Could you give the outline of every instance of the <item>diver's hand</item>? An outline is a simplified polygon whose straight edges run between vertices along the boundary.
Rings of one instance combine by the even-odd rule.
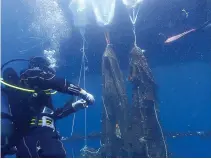
[[[82,99],[81,99],[77,101],[73,103],[72,102],[72,107],[73,107],[75,111],[77,111],[81,109],[87,108],[88,106],[86,101]]]
[[[94,104],[95,100],[93,95],[89,93],[84,90],[82,90],[81,93],[81,98],[85,100],[86,101],[88,105],[90,105]]]

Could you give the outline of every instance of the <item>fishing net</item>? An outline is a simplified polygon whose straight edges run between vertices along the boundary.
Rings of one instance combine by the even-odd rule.
[[[135,46],[132,50],[130,54],[130,80],[133,86],[132,96],[133,102],[133,106],[131,114],[131,118],[132,122],[131,126],[134,134],[136,132],[132,139],[133,149],[134,152],[140,152],[140,150],[146,151],[141,153],[141,155],[145,154],[145,157],[167,157],[167,150],[162,130],[160,123],[158,119],[156,103],[155,90],[155,83],[152,74],[151,70],[148,65],[147,61],[142,51],[139,47]]]
[[[83,158],[99,158],[100,156],[100,148],[97,150],[93,148],[85,146],[83,149],[81,149],[80,153],[81,151],[80,156]]]
[[[102,133],[105,134],[101,139],[101,142],[105,145],[106,149],[106,156],[108,157],[112,157],[117,156],[120,150],[120,148],[119,144],[124,137],[127,125],[127,97],[122,74],[115,54],[110,45],[108,45],[103,55],[102,62],[102,66],[103,88],[103,105],[104,107],[102,117]]]

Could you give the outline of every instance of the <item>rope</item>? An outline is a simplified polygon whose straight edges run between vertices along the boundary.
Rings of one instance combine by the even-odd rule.
[[[136,24],[137,18],[138,17],[138,14],[140,9],[140,5],[138,7],[136,11],[136,7],[134,7],[132,8],[132,13],[130,13],[130,10],[128,11],[129,12],[129,16],[131,21],[134,26]],[[131,15],[132,14],[132,15]]]
[[[104,32],[107,45],[110,45],[110,38],[109,33],[110,32],[106,31]]]
[[[72,157],[75,158],[74,151],[73,147],[72,150]]]
[[[18,90],[32,93],[36,93],[36,91],[34,90],[24,88],[13,85],[10,84],[4,81],[3,78],[0,78],[0,83],[1,83],[7,86]],[[47,94],[52,94],[52,95],[57,93],[57,91],[51,92],[50,93],[51,89],[46,89],[48,90],[42,90]]]
[[[75,117],[76,117],[74,112],[73,118],[71,131],[71,137],[73,134],[75,122]]]
[[[160,123],[158,119],[157,112],[155,108],[155,102],[154,104],[154,110],[157,122],[159,126],[161,133],[164,144],[166,156],[167,159],[168,157],[168,153],[167,146],[165,140],[163,131]]]
[[[108,119],[109,121],[109,118],[106,107],[105,105],[103,95],[102,97],[103,104],[105,111],[107,120]]]
[[[134,46],[137,47],[137,41],[136,34],[135,25],[134,23],[133,28],[134,40]]]
[[[81,62],[80,73],[79,77],[78,86],[81,82],[82,72],[83,69],[83,86],[85,90],[86,86],[86,61],[88,62],[85,52],[85,46],[86,42],[85,35],[85,29],[80,29],[80,33],[82,38],[83,44],[81,49],[80,50],[82,53],[82,58]],[[85,147],[84,145],[85,148],[87,144],[87,111],[85,108],[85,133],[84,131],[85,135],[84,143]],[[74,113],[72,125],[71,136],[73,135],[75,122],[76,114]],[[77,96],[76,101],[78,98]]]
[[[132,31],[133,29],[134,39],[134,46],[136,47],[137,46],[136,33],[135,26],[137,19],[140,8],[140,4],[137,9],[136,11],[136,7],[133,7],[132,9],[132,13],[130,13],[130,10],[128,10],[130,19],[133,26]]]
[[[83,66],[84,74],[84,89],[86,89],[86,84],[85,86],[86,81],[85,83],[86,79],[86,72],[85,57],[85,52],[84,48],[85,42],[85,38],[82,39],[84,39],[83,42],[83,62],[84,68]],[[85,147],[87,144],[87,109],[85,109],[85,129],[84,127],[85,131],[85,137],[84,141]]]
[[[74,130],[75,122],[76,114],[74,113],[72,122],[71,135],[72,137]],[[78,84],[79,85],[81,80],[82,68],[83,56],[82,58],[81,65],[79,77]],[[78,97],[76,97],[76,102],[78,99]]]
[[[86,79],[86,71],[85,56],[86,58],[85,51],[85,41],[86,43],[85,36],[85,32],[84,32],[80,35],[82,35],[83,42],[82,53],[83,53],[82,58],[83,72],[83,80],[84,84],[83,82],[84,89],[86,89],[86,84],[85,86],[86,81],[85,83]],[[85,130],[84,135],[85,133],[84,145],[87,146],[87,111],[85,108],[85,115],[84,113],[85,117],[85,125],[84,132]]]
[[[87,146],[83,146],[85,147],[83,148],[79,151],[87,152],[92,154],[96,154],[100,151],[101,147],[96,150],[97,151],[92,151],[88,150],[88,147]]]

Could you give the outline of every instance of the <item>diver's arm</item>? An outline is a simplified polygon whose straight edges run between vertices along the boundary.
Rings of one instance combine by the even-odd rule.
[[[63,78],[54,77],[53,79],[48,82],[52,85],[51,86],[50,88],[54,89],[60,92],[69,94],[71,95],[80,96],[81,92],[82,90],[83,92],[83,89],[77,86]]]
[[[54,78],[53,76],[53,78],[49,80],[45,80],[45,84],[49,85],[48,86],[48,88],[50,88],[54,90],[56,90],[60,92],[69,94],[71,95],[80,96],[80,97],[88,102],[88,104],[93,104],[94,102],[94,97],[90,94],[81,88],[71,83],[65,79],[63,78],[59,78],[55,76]]]
[[[38,68],[34,69],[28,69],[23,72],[20,77],[22,82],[26,81],[24,82],[28,83],[26,84],[33,88],[36,87],[43,90],[46,89],[51,89],[56,90],[60,92],[69,94],[73,95],[78,96],[80,95],[80,91],[82,91],[82,89],[67,81],[66,79],[57,77],[55,74],[47,73],[44,71]]]
[[[73,103],[68,101],[63,108],[60,108],[56,109],[54,115],[55,113],[55,118],[58,119],[60,119],[68,116],[69,115],[78,111],[81,109],[87,108],[87,105],[86,101],[85,101],[81,99],[82,100],[79,100]]]
[[[21,74],[21,81],[25,81],[27,84],[33,88],[36,87],[43,90],[46,89],[52,89],[58,91],[62,93],[70,94],[71,95],[80,96],[80,97],[88,102],[88,104],[93,104],[94,102],[94,97],[90,94],[81,88],[75,85],[68,81],[64,78],[60,78],[58,77],[54,74],[47,73],[39,69],[28,69],[28,70]]]
[[[55,118],[57,119],[61,119],[68,116],[69,115],[76,112],[73,108],[71,104],[68,109],[66,108],[67,109],[63,108],[57,108],[55,111]]]

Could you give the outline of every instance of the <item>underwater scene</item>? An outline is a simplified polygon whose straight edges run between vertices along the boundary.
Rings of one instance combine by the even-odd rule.
[[[1,0],[1,7],[1,143],[1,157],[18,158],[145,158],[182,158],[197,157],[204,158],[211,157],[211,0]]]

